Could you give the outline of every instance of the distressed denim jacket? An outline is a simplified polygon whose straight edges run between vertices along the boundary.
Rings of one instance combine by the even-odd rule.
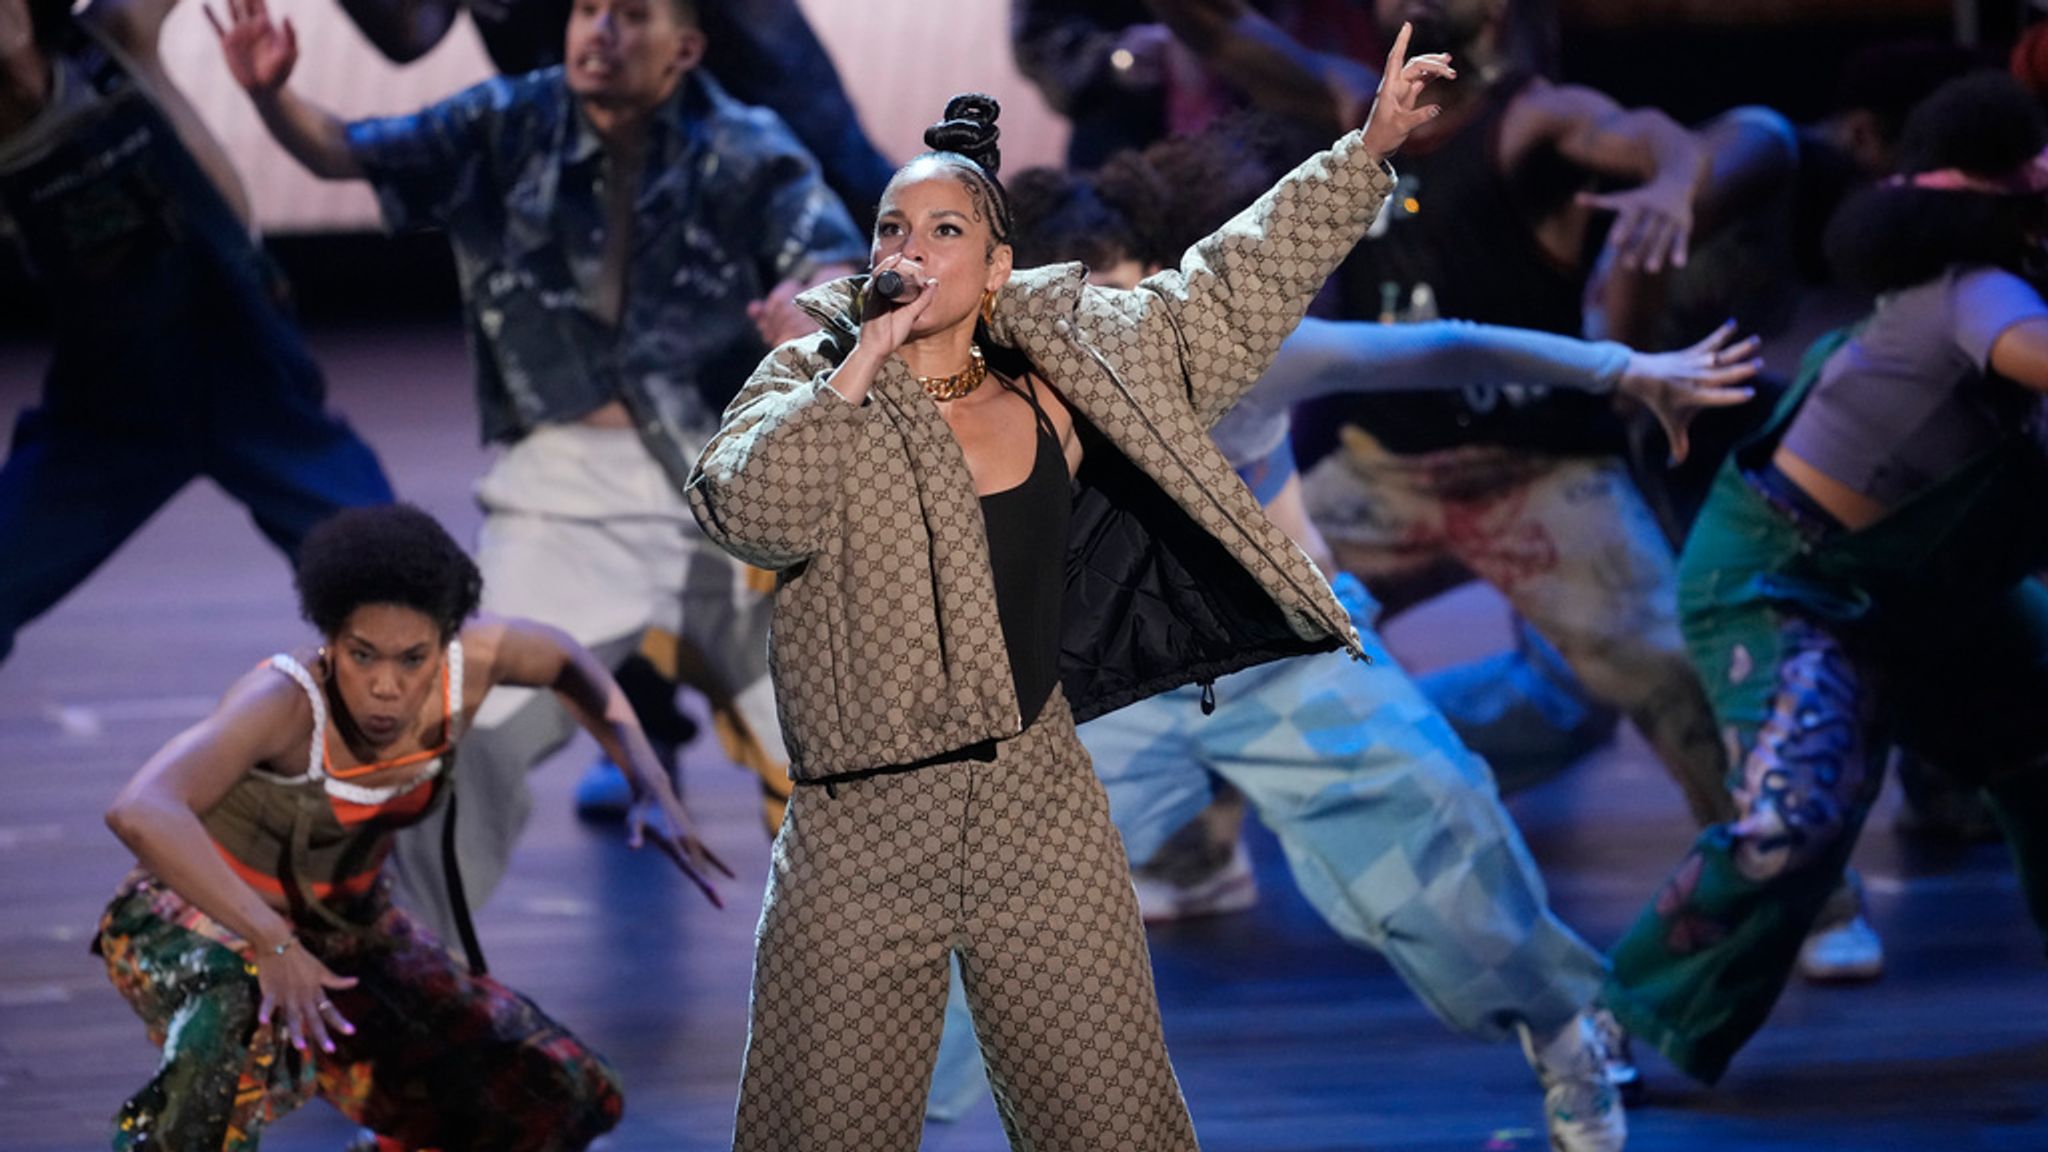
[[[864,261],[867,247],[810,157],[774,113],[735,103],[707,75],[691,73],[652,118],[619,322],[615,328],[597,314],[589,289],[604,261],[606,161],[602,146],[557,69],[489,80],[412,115],[359,121],[347,126],[349,146],[375,188],[389,228],[445,228],[452,242],[466,307],[485,440],[514,441],[542,423],[574,421],[616,399],[624,402],[651,453],[679,486],[721,411],[765,352],[745,309],[782,279],[805,276],[818,265]]]

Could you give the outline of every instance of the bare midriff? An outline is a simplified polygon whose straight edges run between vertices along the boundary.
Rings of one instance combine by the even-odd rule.
[[[1784,447],[1778,447],[1772,458],[1773,465],[1846,528],[1853,531],[1862,529],[1882,518],[1890,510],[1887,506],[1840,482]]]

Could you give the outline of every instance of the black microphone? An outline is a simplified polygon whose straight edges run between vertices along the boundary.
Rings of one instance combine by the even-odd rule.
[[[914,299],[919,290],[918,286],[909,281],[900,273],[892,269],[877,273],[872,277],[871,286],[874,292],[883,299],[899,303]]]

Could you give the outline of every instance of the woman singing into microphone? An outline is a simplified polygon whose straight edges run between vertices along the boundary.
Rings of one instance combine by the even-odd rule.
[[[823,330],[778,348],[735,400],[690,481],[692,506],[709,535],[743,559],[779,574],[770,662],[797,790],[778,840],[757,945],[750,1032],[734,1142],[737,1149],[915,1149],[953,955],[958,957],[1001,1117],[1013,1146],[1037,1149],[1194,1149],[1194,1134],[1164,1049],[1144,938],[1118,841],[1074,723],[1149,695],[1289,655],[1358,645],[1343,610],[1313,566],[1265,516],[1204,433],[1261,373],[1322,283],[1368,227],[1392,183],[1384,158],[1436,110],[1419,102],[1427,81],[1454,75],[1444,56],[1406,57],[1403,30],[1368,124],[1305,163],[1170,269],[1127,291],[1089,287],[1078,264],[1013,273],[1008,203],[997,173],[993,100],[959,96],[884,192],[872,245],[873,278],[830,283],[799,298]],[[889,273],[903,281],[894,301],[881,291]]]

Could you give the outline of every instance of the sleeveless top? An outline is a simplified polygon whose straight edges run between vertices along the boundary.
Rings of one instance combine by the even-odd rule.
[[[1067,532],[1072,506],[1071,479],[1056,431],[1029,386],[1016,389],[1031,405],[1035,416],[1035,454],[1031,473],[1016,487],[981,497],[1002,634],[1009,654],[1022,728],[1029,728],[1058,683],[1061,651],[1061,607],[1064,599]]]
[[[455,740],[462,724],[463,656],[459,639],[448,644],[443,665],[443,742],[438,746],[391,760],[345,769],[333,769],[327,747],[328,727],[327,700],[317,680],[291,655],[274,655],[268,665],[293,679],[306,691],[314,719],[306,774],[291,777],[252,768],[201,819],[218,850],[238,876],[260,892],[287,900],[295,910],[332,918],[323,902],[338,897],[348,901],[371,893],[394,832],[424,819],[453,760]],[[411,765],[417,771],[395,784],[371,787],[356,783],[361,777]]]
[[[1399,159],[1399,182],[1382,218],[1337,272],[1346,317],[1363,320],[1382,315],[1388,302],[1404,309],[1425,286],[1440,316],[1576,336],[1582,335],[1582,299],[1592,255],[1571,264],[1560,262],[1539,243],[1533,227],[1591,184],[1591,178],[1548,147],[1536,149],[1506,173],[1500,167],[1499,137],[1508,108],[1534,77],[1510,76],[1494,85],[1473,120],[1427,153],[1406,147]],[[1356,423],[1392,452],[1414,454],[1470,444],[1491,444],[1564,453],[1610,453],[1623,449],[1622,429],[1607,397],[1504,380],[1453,391],[1392,392],[1312,401],[1296,424],[1297,453],[1304,468],[1335,448],[1339,424]]]

